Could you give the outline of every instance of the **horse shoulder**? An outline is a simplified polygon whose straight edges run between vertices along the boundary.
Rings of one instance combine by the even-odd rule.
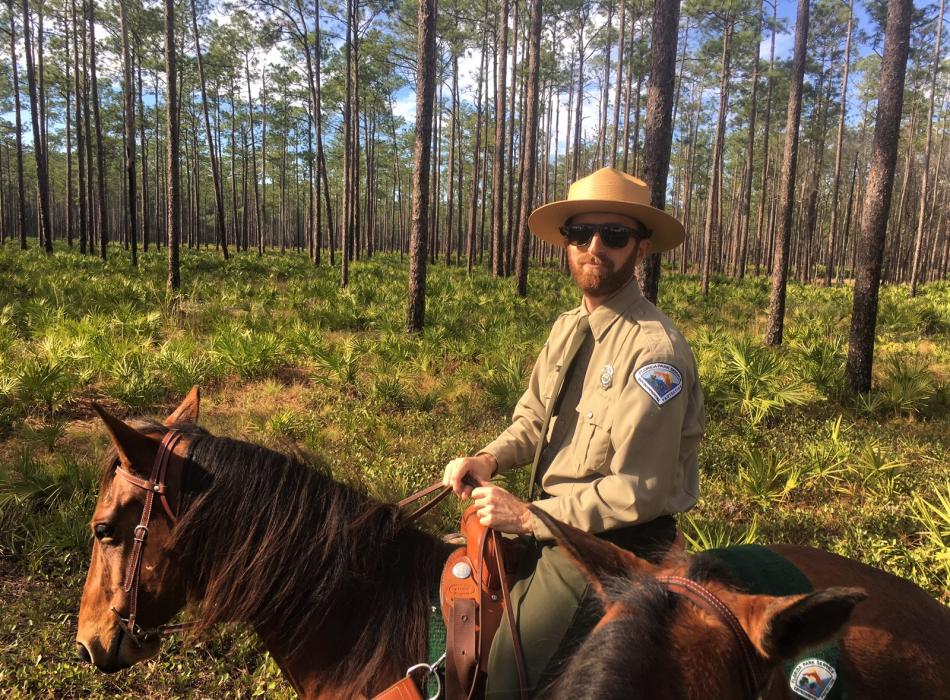
[[[848,681],[852,696],[866,698],[891,698],[899,687],[899,694],[906,697],[950,697],[950,610],[913,583],[857,561],[815,548],[793,545],[773,545],[768,548],[788,559],[807,576],[815,589],[837,586],[859,587],[867,592],[868,598],[855,608],[841,640],[843,672]]]

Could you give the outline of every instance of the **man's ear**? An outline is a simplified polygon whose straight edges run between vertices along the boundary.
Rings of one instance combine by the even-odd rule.
[[[638,265],[644,262],[649,255],[652,249],[652,240],[648,238],[639,241],[638,259],[637,262]]]
[[[194,386],[178,406],[162,423],[166,426],[171,426],[178,423],[196,424],[199,416],[200,394],[200,387]]]
[[[548,527],[559,543],[587,576],[598,596],[606,603],[606,589],[610,579],[618,578],[633,579],[646,575],[656,575],[659,569],[647,561],[608,542],[560,521],[532,504],[529,509]]]
[[[127,470],[144,476],[148,476],[159,447],[159,442],[135,429],[111,414],[94,402],[92,407],[104,422],[117,452],[122,466]]]
[[[860,588],[835,587],[821,590],[810,594],[780,597],[762,596],[741,596],[739,607],[735,612],[744,625],[751,640],[765,658],[772,662],[777,662],[795,657],[805,649],[823,644],[837,637],[848,620],[855,606],[868,597]]]

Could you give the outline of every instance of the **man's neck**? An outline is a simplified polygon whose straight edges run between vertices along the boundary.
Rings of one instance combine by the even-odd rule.
[[[595,296],[585,293],[582,294],[584,308],[587,310],[588,314],[592,313],[598,308],[615,296],[622,293],[630,284],[638,284],[635,278],[617,290],[607,295]]]

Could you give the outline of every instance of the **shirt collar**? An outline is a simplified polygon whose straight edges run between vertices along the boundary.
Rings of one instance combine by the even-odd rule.
[[[638,283],[634,278],[605,301],[592,312],[587,313],[583,300],[580,306],[581,312],[588,316],[594,339],[599,342],[618,318],[643,298]]]

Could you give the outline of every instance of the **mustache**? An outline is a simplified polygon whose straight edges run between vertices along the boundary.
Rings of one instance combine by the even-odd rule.
[[[607,258],[588,253],[579,255],[576,261],[579,265],[590,263],[595,263],[609,267],[611,267],[611,261]]]

